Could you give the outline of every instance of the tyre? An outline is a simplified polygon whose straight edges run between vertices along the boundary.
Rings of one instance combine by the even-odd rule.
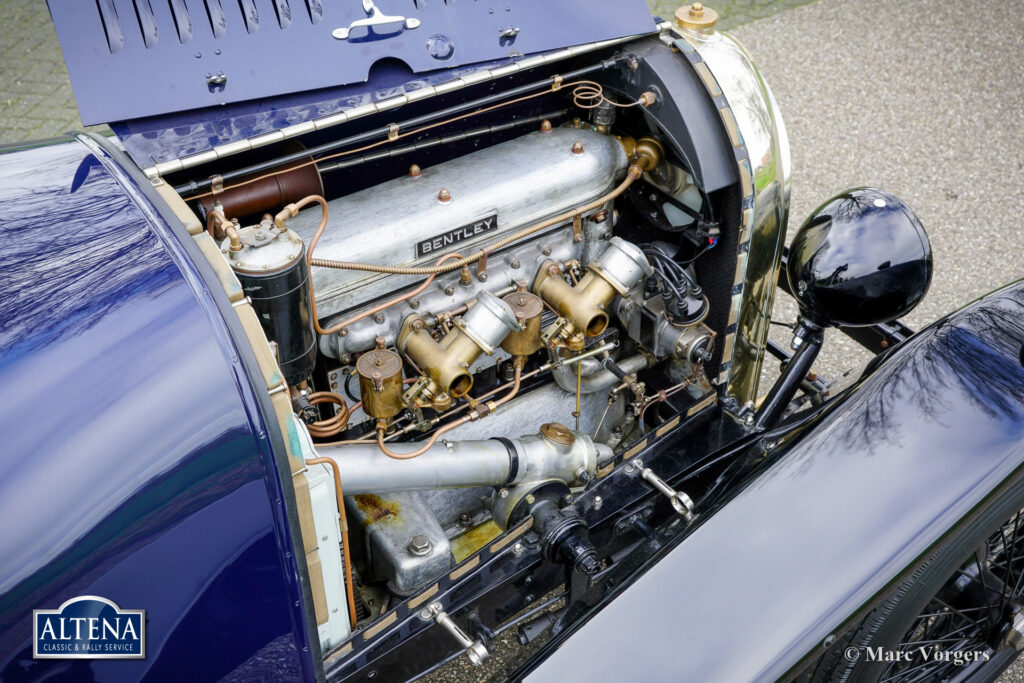
[[[875,681],[887,683],[918,683],[942,681],[994,681],[1024,647],[1024,482],[1016,482],[937,549],[874,610],[840,637],[801,679],[815,681]]]

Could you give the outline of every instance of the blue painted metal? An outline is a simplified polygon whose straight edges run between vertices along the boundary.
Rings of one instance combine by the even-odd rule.
[[[412,76],[407,70],[394,63],[385,62],[374,68],[369,82],[230,104],[223,106],[112,123],[111,127],[136,162],[144,168],[163,162],[202,152],[210,148],[253,137],[366,104],[371,104],[425,87],[456,79],[480,69],[498,65],[508,60],[487,63]]]
[[[534,0],[466,2],[435,0],[419,2],[388,0],[323,3],[319,0],[176,0],[168,3],[145,0],[48,0],[83,120],[87,124],[125,120],[366,81],[372,65],[383,60],[398,61],[417,74],[606,39],[651,32],[655,26],[644,0],[622,0],[602,4],[599,11],[583,0]],[[367,4],[384,15],[419,20],[419,27],[408,28],[409,22],[391,21],[368,30],[356,29],[346,41],[333,37],[331,32],[368,18]],[[438,50],[438,43],[450,42],[455,51]]]
[[[943,319],[906,341],[825,419],[803,433],[771,467],[573,634],[527,680],[690,680],[713,681],[774,680],[785,674],[808,653],[822,652],[820,644],[849,617],[868,605],[934,544],[942,540],[1000,484],[1020,477],[1024,454],[1024,280],[995,293]],[[607,657],[613,650],[629,656]]]
[[[280,477],[272,452],[282,438],[266,420],[266,390],[261,397],[250,383],[251,350],[235,342],[239,329],[221,310],[227,298],[203,285],[203,267],[181,226],[168,224],[129,176],[90,138],[4,154],[0,167],[0,365],[0,515],[6,522],[0,526],[0,680],[38,680],[60,675],[61,680],[208,680],[228,675],[313,680],[317,648],[311,642]],[[54,607],[82,593],[103,596],[126,608],[147,610],[146,660],[31,660],[31,610]]]

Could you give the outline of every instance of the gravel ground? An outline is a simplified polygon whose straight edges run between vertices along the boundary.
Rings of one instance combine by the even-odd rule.
[[[1023,5],[989,0],[974,1],[966,14],[961,5],[920,0],[882,0],[867,2],[825,0],[741,27],[733,32],[753,54],[777,98],[788,127],[794,164],[789,236],[817,205],[844,188],[867,185],[880,187],[904,199],[916,211],[931,238],[935,267],[933,283],[923,303],[904,320],[914,330],[1002,285],[1024,276],[1020,253],[1022,233],[1017,209],[1024,197],[1024,113],[1020,96],[1024,89],[1024,69],[1019,60],[1019,45],[1024,36]],[[840,333],[828,333],[817,371],[832,377],[868,359],[868,353]],[[796,308],[783,296],[773,315],[779,320],[794,320]],[[788,342],[784,328],[777,328],[777,339]]]
[[[753,54],[773,88],[788,125],[793,157],[792,233],[806,215],[825,199],[850,186],[875,185],[904,198],[919,215],[932,239],[936,272],[930,294],[905,321],[915,329],[1007,282],[1024,276],[1020,250],[1019,207],[1024,199],[1024,109],[1024,69],[1019,60],[1019,46],[1024,37],[1024,8],[1019,1],[977,0],[969,5],[917,0],[825,0],[805,6],[806,0],[709,2],[724,15],[722,25],[734,31]],[[1,0],[0,11],[0,143],[44,137],[79,126],[56,39],[42,0]],[[838,333],[829,333],[817,369],[820,374],[834,378],[867,360],[867,353]],[[504,666],[480,672],[457,661],[434,676],[433,680],[482,680]],[[501,640],[493,659],[506,666],[529,655],[511,637]],[[774,317],[788,322],[796,316],[792,302],[781,296]],[[653,12],[670,18],[677,2],[649,0]],[[1024,668],[1017,664],[1001,681],[1024,681]]]
[[[904,199],[921,218],[933,245],[935,272],[930,294],[904,321],[916,329],[1004,284],[1024,276],[1024,262],[1020,257],[1022,234],[1018,208],[1024,201],[1024,109],[1024,69],[1019,60],[1019,46],[1024,37],[1024,12],[1019,2],[1007,13],[1008,3],[977,0],[966,13],[962,5],[921,0],[821,0],[733,30],[755,58],[772,87],[788,125],[794,168],[790,236],[812,209],[843,189],[865,185],[878,186]],[[829,333],[816,370],[831,379],[865,363],[870,355],[840,333]],[[458,659],[434,680],[485,680],[494,670],[482,675]],[[498,646],[494,659],[510,663],[529,655],[508,638]],[[781,294],[773,316],[780,321],[795,320],[793,300]],[[1024,667],[1018,662],[999,681],[1024,683]],[[776,339],[787,344],[786,330],[777,327]]]

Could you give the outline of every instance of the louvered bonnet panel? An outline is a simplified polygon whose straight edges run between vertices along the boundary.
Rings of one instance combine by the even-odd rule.
[[[650,32],[655,27],[643,0],[617,0],[603,4],[585,0],[185,0],[48,0],[83,120],[87,124],[127,120],[366,81],[373,63],[389,58],[399,60],[417,73],[524,55],[584,43]]]

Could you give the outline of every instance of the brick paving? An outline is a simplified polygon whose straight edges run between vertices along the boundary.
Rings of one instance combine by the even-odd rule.
[[[82,126],[54,29],[44,0],[0,0],[0,144],[52,137],[69,130],[80,130]],[[771,15],[788,8],[808,3],[812,0],[712,0],[710,5],[721,13],[721,26],[728,29]],[[647,0],[653,14],[671,19],[680,0]],[[103,132],[108,130],[104,125],[90,129]]]

